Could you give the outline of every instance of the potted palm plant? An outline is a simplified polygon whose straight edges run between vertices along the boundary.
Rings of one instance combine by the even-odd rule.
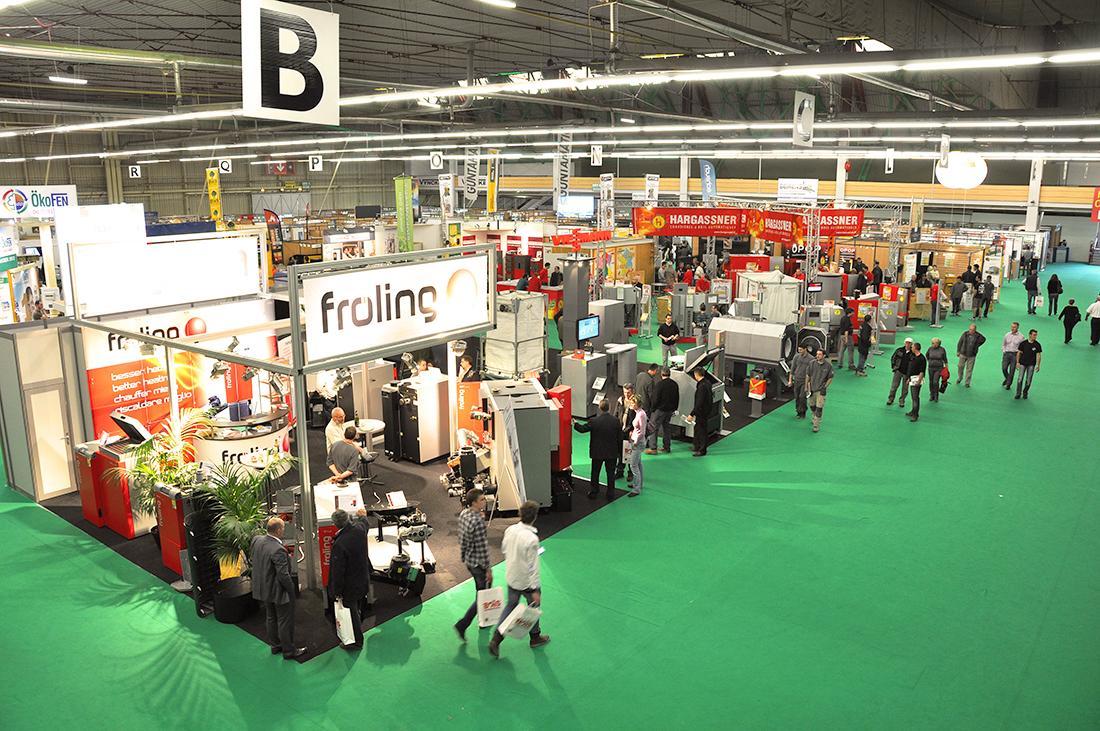
[[[210,508],[213,515],[213,537],[216,557],[222,567],[235,569],[231,573],[241,574],[220,581],[215,596],[215,615],[221,621],[234,624],[245,618],[254,606],[251,600],[251,563],[250,550],[252,539],[266,531],[266,521],[270,516],[265,488],[269,480],[283,474],[294,462],[294,458],[271,451],[264,468],[258,469],[234,463],[224,463],[213,468],[208,479],[200,489],[211,499]]]
[[[200,465],[194,461],[194,440],[205,435],[211,427],[211,421],[202,411],[191,409],[181,411],[178,418],[168,418],[155,435],[130,451],[130,465],[112,470],[113,478],[126,480],[132,491],[136,490],[135,502],[139,511],[147,515],[155,514],[157,521],[153,534],[157,545],[161,547],[160,533],[164,530],[165,513],[172,498],[170,494],[189,491],[195,487]],[[162,549],[162,559],[165,564],[179,572],[177,554],[166,556]]]

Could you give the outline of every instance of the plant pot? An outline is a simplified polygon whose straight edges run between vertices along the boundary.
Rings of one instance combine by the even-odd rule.
[[[214,595],[214,615],[218,621],[229,624],[238,624],[256,611],[257,605],[251,594],[252,587],[250,577],[232,577],[218,582]]]

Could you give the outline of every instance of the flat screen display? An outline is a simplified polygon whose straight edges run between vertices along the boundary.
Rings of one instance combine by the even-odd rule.
[[[595,200],[594,196],[588,195],[569,195],[563,197],[559,203],[557,211],[557,215],[561,217],[578,218],[593,218],[595,214]]]
[[[592,315],[578,320],[577,325],[577,337],[579,343],[599,337],[599,328],[600,322],[598,316]]]

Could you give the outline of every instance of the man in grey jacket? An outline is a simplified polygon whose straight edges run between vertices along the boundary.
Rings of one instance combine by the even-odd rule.
[[[649,415],[653,414],[655,388],[658,380],[658,365],[654,363],[649,364],[644,372],[638,374],[635,380],[635,390],[643,410]]]
[[[814,357],[809,354],[805,345],[800,343],[792,360],[791,373],[789,378],[788,385],[793,387],[795,399],[796,413],[796,418],[801,419],[806,418],[808,393],[806,387],[806,378],[810,364],[814,362]]]
[[[272,654],[282,653],[285,659],[295,659],[306,653],[306,647],[294,647],[294,623],[296,588],[289,569],[289,559],[281,538],[285,529],[283,520],[273,516],[267,523],[267,534],[253,537],[249,553],[252,566],[252,595],[265,607],[267,632]]]
[[[957,347],[957,356],[959,360],[958,383],[962,383],[965,375],[965,385],[968,389],[971,385],[971,379],[978,349],[985,343],[985,336],[978,332],[976,324],[970,324],[967,330],[960,337]]]
[[[930,383],[930,401],[935,402],[939,402],[942,370],[947,364],[947,353],[946,349],[942,347],[942,342],[940,338],[932,338],[931,345],[926,354],[928,375]]]

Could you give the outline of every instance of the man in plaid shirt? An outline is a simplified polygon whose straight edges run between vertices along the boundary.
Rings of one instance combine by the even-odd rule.
[[[492,585],[492,572],[488,550],[485,513],[486,501],[483,491],[479,488],[473,488],[466,493],[466,507],[459,516],[461,558],[475,580],[475,599],[466,613],[454,626],[459,638],[464,642],[466,631],[477,615],[477,592]]]

